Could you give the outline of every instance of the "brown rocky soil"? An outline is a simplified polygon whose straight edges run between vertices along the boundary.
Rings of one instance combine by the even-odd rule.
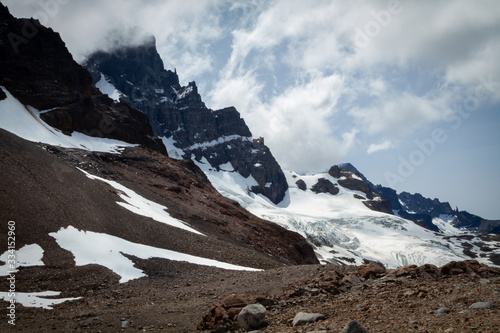
[[[17,290],[39,291],[55,288],[63,291],[62,297],[83,297],[78,300],[57,305],[51,310],[28,308],[18,305],[16,327],[10,326],[4,316],[0,323],[0,332],[182,332],[215,331],[215,327],[201,327],[202,317],[207,322],[209,310],[218,307],[234,316],[242,305],[239,301],[252,298],[266,305],[268,326],[260,332],[340,332],[349,321],[356,320],[369,332],[498,332],[500,325],[500,273],[498,269],[488,269],[469,261],[465,266],[472,269],[460,269],[461,262],[453,264],[450,269],[438,269],[431,265],[419,267],[406,267],[394,271],[374,270],[375,265],[359,267],[326,265],[289,266],[257,272],[226,271],[214,268],[156,259],[135,262],[151,276],[118,285],[118,277],[101,266],[91,265],[63,270],[42,267],[21,269],[17,276]],[[291,327],[291,320],[300,311],[322,313],[326,320],[295,327]],[[225,316],[225,320],[217,323],[226,327],[217,331],[243,332]],[[496,303],[497,308],[469,310],[470,305],[479,301]],[[442,316],[431,312],[443,307],[449,308],[450,312]],[[7,303],[0,300],[0,308],[6,309]],[[225,309],[223,304],[234,307]]]
[[[500,296],[500,269],[496,268],[492,269],[473,261],[446,264],[440,269],[432,265],[409,266],[387,271],[374,263],[357,267],[325,267],[312,278],[305,278],[287,286],[280,296],[264,298],[246,297],[251,302],[261,302],[268,310],[267,325],[261,332],[341,332],[345,325],[352,320],[356,320],[369,332],[498,332],[500,328],[499,306]],[[204,322],[198,327],[222,332],[232,329],[238,331],[238,326],[231,318],[236,312],[231,306],[236,300],[245,300],[245,295],[229,296],[213,307],[205,314]],[[327,319],[292,328],[292,320],[298,312],[323,314]],[[497,306],[489,309],[468,309],[475,302],[492,302]],[[443,314],[435,313],[442,308],[448,308],[450,312]],[[236,308],[243,306],[236,303]]]

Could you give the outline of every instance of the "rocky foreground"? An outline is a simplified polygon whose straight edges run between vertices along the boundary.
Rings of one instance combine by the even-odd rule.
[[[431,265],[403,267],[395,270],[386,270],[374,264],[359,266],[309,265],[286,266],[257,272],[231,271],[160,259],[143,260],[137,259],[135,264],[149,275],[126,283],[118,283],[119,277],[101,266],[91,265],[70,268],[65,271],[56,268],[40,267],[22,268],[17,275],[17,288],[24,291],[61,290],[61,297],[81,297],[80,299],[55,305],[52,310],[17,306],[15,326],[9,325],[6,318],[0,321],[0,332],[243,332],[244,322],[238,324],[238,314],[250,303],[264,312],[261,318],[257,313],[257,321],[248,320],[258,324],[260,332],[364,332],[360,327],[369,332],[498,332],[500,327],[500,269],[484,266],[474,261],[454,262],[440,268]],[[352,321],[359,323],[358,330],[342,330]],[[0,300],[0,308],[6,309],[8,303]]]
[[[415,266],[406,266],[393,270],[387,270],[373,263],[356,267],[329,267],[311,278],[304,278],[285,287],[282,294],[276,297],[254,296],[239,294],[230,295],[209,309],[197,329],[215,332],[224,332],[233,331],[240,332],[260,329],[261,332],[336,332],[349,333],[378,332],[498,332],[500,328],[499,304],[500,296],[500,269],[487,267],[472,260],[461,262],[452,262],[440,268],[433,265]]]

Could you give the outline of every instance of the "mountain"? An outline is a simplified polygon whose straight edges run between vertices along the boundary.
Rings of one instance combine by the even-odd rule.
[[[41,111],[42,120],[68,134],[76,131],[94,137],[110,138],[143,145],[161,151],[166,151],[158,139],[154,139],[148,118],[141,112],[125,104],[115,103],[95,88],[87,71],[75,62],[58,33],[41,25],[36,19],[15,19],[2,4],[0,8],[0,18],[3,29],[0,56],[0,67],[2,71],[0,78],[0,86],[4,87],[24,105],[29,105]]]
[[[261,138],[254,138],[236,109],[209,110],[204,104],[194,82],[181,87],[176,72],[165,70],[154,46],[154,39],[146,37],[144,45],[97,53],[87,60],[87,71],[75,62],[57,33],[32,19],[15,19],[0,2],[0,242],[0,303],[6,310],[6,320],[0,321],[0,331],[151,331],[190,332],[203,329],[219,332],[238,329],[235,318],[245,304],[257,302],[268,308],[273,332],[297,331],[290,327],[291,311],[306,308],[342,311],[342,321],[363,310],[371,328],[385,330],[390,323],[379,323],[381,312],[364,311],[367,298],[380,305],[377,295],[395,302],[386,308],[422,316],[444,300],[461,308],[476,301],[492,301],[500,270],[485,265],[500,265],[499,235],[480,235],[459,229],[440,215],[432,219],[437,232],[393,213],[393,196],[381,195],[362,174],[349,165],[332,166],[326,173],[302,174],[282,170]],[[490,325],[498,316],[494,309],[465,317],[471,326]],[[408,326],[405,319],[396,328]],[[424,328],[432,331],[439,323]],[[129,34],[143,34],[131,28]],[[321,329],[313,324],[308,328]]]
[[[104,87],[119,100],[126,101],[148,115],[155,135],[161,138],[169,151],[170,156],[179,158],[192,159],[199,164],[204,164],[216,170],[224,169],[230,164],[232,170],[245,178],[251,177],[255,182],[249,186],[249,190],[257,194],[262,194],[274,203],[278,203],[283,200],[288,186],[282,170],[262,138],[254,138],[238,111],[233,106],[218,110],[211,110],[203,103],[195,82],[191,82],[186,86],[181,86],[176,73],[165,69],[156,48],[154,36],[150,36],[139,47],[120,47],[110,52],[97,52],[90,56],[84,65],[92,75],[93,82],[105,92]],[[141,34],[140,30],[132,28],[127,38],[134,38],[129,35]]]
[[[8,222],[15,223],[19,266],[70,268],[93,262],[106,267],[123,282],[147,274],[135,267],[137,259],[146,260],[156,256],[170,260],[184,260],[216,267],[252,270],[271,267],[318,262],[311,247],[302,236],[251,215],[236,203],[220,195],[208,181],[203,172],[191,161],[170,159],[162,142],[155,137],[147,116],[126,102],[115,102],[95,88],[89,73],[74,61],[58,34],[33,19],[15,19],[0,3],[0,23],[3,28],[0,46],[0,114],[1,144],[0,148],[2,181],[0,189],[2,230],[1,248],[7,249]],[[37,32],[28,39],[23,33],[27,26],[36,27]],[[6,274],[6,253],[2,253],[0,266]],[[20,45],[11,44],[13,36],[21,41]],[[101,245],[92,248],[94,241]]]
[[[448,224],[454,227],[476,233],[483,234],[500,234],[500,220],[488,220],[465,211],[461,211],[452,208],[448,202],[442,202],[436,198],[432,199],[424,197],[421,193],[412,194],[404,191],[398,194],[396,190],[380,185],[375,185],[371,182],[350,163],[345,163],[340,166],[345,169],[353,172],[362,178],[369,186],[371,190],[389,201],[392,211],[397,215],[414,221],[433,231],[441,231],[439,223],[435,224],[434,219],[446,220]]]
[[[307,175],[300,175],[292,171],[283,172],[265,145],[263,138],[254,139],[238,112],[232,107],[215,111],[207,109],[193,82],[181,88],[176,71],[163,70],[163,64],[156,50],[154,38],[150,35],[141,46],[123,47],[107,52],[100,51],[88,57],[85,66],[92,75],[94,83],[104,92],[120,100],[129,102],[148,115],[156,135],[162,137],[170,156],[191,160],[204,171],[211,183],[222,195],[235,201],[254,215],[276,223],[305,237],[314,248],[317,256],[322,262],[358,264],[374,261],[390,268],[408,264],[445,264],[450,261],[476,258],[488,264],[498,263],[498,245],[489,237],[466,236],[473,231],[457,223],[458,217],[449,205],[414,195],[399,194],[392,189],[374,185],[350,163],[330,167],[329,172]],[[130,33],[145,35],[141,30]]]

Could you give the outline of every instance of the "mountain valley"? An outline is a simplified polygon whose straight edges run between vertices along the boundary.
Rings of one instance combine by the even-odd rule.
[[[177,72],[165,69],[152,35],[146,37],[142,45],[92,53],[82,66],[75,62],[58,33],[34,20],[14,18],[0,2],[0,218],[0,304],[5,313],[0,322],[0,331],[153,332],[244,331],[237,323],[237,315],[246,304],[259,303],[267,309],[267,324],[261,332],[339,332],[351,320],[358,320],[369,332],[432,331],[494,332],[499,328],[500,270],[500,223],[452,208],[449,203],[373,184],[350,163],[334,165],[328,170],[306,175],[282,169],[263,138],[255,137],[235,107],[212,110],[205,105],[194,81],[181,87]],[[292,328],[294,314],[303,311],[324,313],[322,321]],[[491,302],[495,306],[480,310],[467,310],[474,302]],[[432,311],[447,306],[453,313],[439,317]],[[134,38],[145,33],[137,27],[124,32]],[[36,27],[37,34],[25,39],[26,26]]]

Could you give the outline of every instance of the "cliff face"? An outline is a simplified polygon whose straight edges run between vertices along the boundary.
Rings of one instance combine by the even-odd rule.
[[[119,48],[112,52],[98,52],[90,56],[85,66],[91,73],[94,83],[104,80],[116,88],[120,93],[120,99],[130,103],[149,117],[154,134],[165,139],[172,146],[166,147],[180,152],[181,158],[194,160],[198,162],[209,163],[211,168],[218,171],[222,165],[226,166],[230,163],[234,171],[246,178],[252,176],[258,185],[252,187],[251,191],[265,196],[274,203],[279,203],[284,198],[288,185],[281,168],[262,139],[255,139],[237,110],[233,106],[218,110],[213,110],[206,107],[199,93],[195,82],[191,82],[186,86],[181,86],[176,72],[164,69],[162,61],[156,50],[154,37],[149,37],[142,46]]]
[[[36,19],[18,19],[11,16],[6,7],[0,4],[0,65],[1,71],[0,84],[25,105],[29,105],[46,112],[41,115],[44,121],[68,134],[74,131],[97,137],[105,137],[143,145],[167,153],[159,141],[153,139],[153,132],[145,115],[126,103],[115,103],[96,89],[88,72],[75,62],[58,33],[41,25]]]

